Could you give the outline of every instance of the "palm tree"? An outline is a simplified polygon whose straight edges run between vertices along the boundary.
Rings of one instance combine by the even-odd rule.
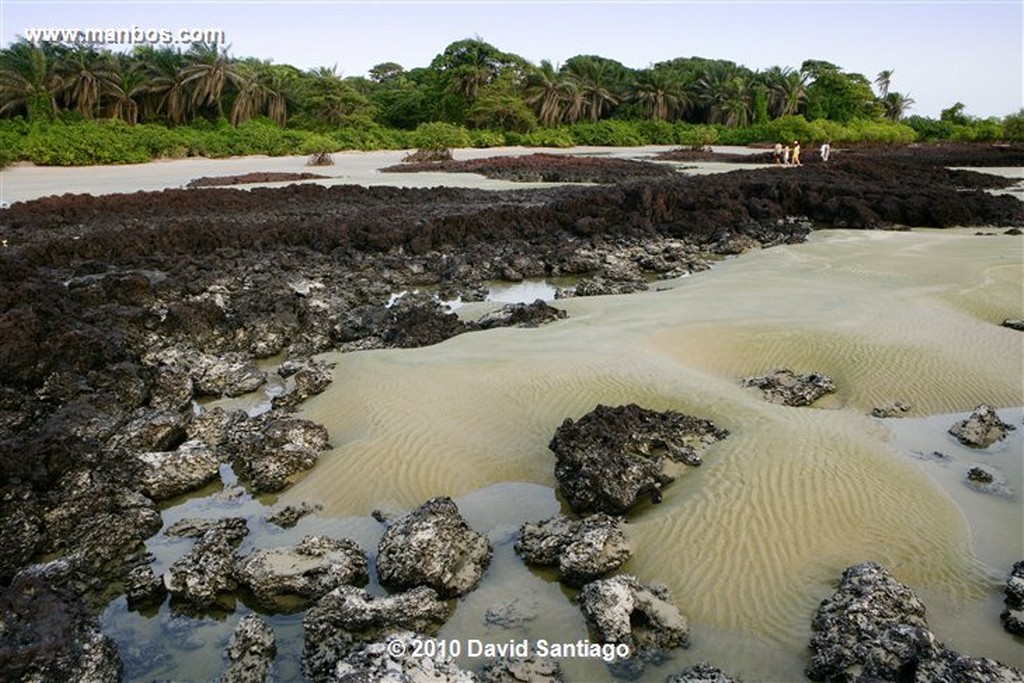
[[[0,53],[0,114],[8,114],[23,111],[30,120],[46,116],[52,118],[58,112],[57,95],[61,85],[59,77],[55,71],[56,55],[52,45],[35,45],[23,39],[19,39],[8,48]]]
[[[885,97],[881,99],[885,117],[890,120],[895,121],[902,119],[905,113],[916,101],[909,96],[894,91],[887,93]]]
[[[884,100],[887,98],[892,76],[895,70],[889,69],[878,72],[875,82],[879,89],[879,99]]]
[[[169,124],[176,125],[182,123],[191,115],[193,108],[189,98],[186,80],[184,55],[179,51],[168,47],[157,49],[147,47],[136,49],[136,56],[145,66],[149,79],[140,91],[146,96],[143,102],[143,118],[148,119],[163,116]]]
[[[75,107],[87,121],[91,119],[98,113],[101,98],[109,93],[118,78],[111,67],[107,55],[96,51],[92,46],[85,45],[74,47],[64,53],[55,68],[61,82],[61,94],[65,97],[67,105]]]
[[[538,122],[544,126],[554,125],[562,121],[567,107],[567,81],[564,77],[560,77],[550,61],[542,60],[539,67],[535,68],[529,76],[525,96],[526,103],[534,108]]]
[[[765,85],[768,102],[769,115],[774,118],[796,114],[806,101],[806,88],[807,76],[789,68],[782,68],[775,66],[759,74],[759,81]]]
[[[284,126],[287,120],[287,87],[284,76],[269,63],[256,60],[249,60],[237,66],[237,73],[240,79],[238,92],[231,110],[230,121],[233,126],[259,115],[265,115],[279,126]]]
[[[105,113],[108,117],[122,120],[132,126],[139,121],[139,106],[137,98],[144,94],[147,81],[142,69],[142,65],[126,55],[119,53],[112,57],[111,68],[114,77],[108,82],[107,103]]]
[[[689,96],[683,88],[679,80],[666,72],[654,70],[646,70],[641,73],[634,86],[631,99],[640,104],[652,119],[667,121],[674,120],[689,106]]]
[[[575,80],[582,91],[586,113],[593,122],[599,120],[606,110],[617,104],[620,100],[608,84],[608,80],[599,63],[592,59],[585,57],[575,59],[568,67],[567,74]]]
[[[221,52],[217,46],[197,43],[190,50],[186,56],[193,62],[183,70],[183,83],[192,89],[192,105],[197,108],[205,106],[213,107],[219,117],[223,115],[223,104],[222,100],[225,88],[229,83],[238,87],[242,80],[226,51]]]

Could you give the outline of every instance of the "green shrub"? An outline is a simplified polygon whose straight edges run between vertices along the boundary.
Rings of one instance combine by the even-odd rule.
[[[688,146],[701,146],[715,144],[718,140],[718,131],[714,126],[704,125],[696,125],[680,122],[675,125],[676,141],[678,144]]]
[[[1024,108],[1016,113],[1008,115],[1003,119],[1003,135],[1004,139],[1012,141],[1024,141]]]
[[[518,134],[506,134],[506,140],[508,144],[518,145],[530,147],[544,147],[563,148],[572,147],[575,143],[573,136],[567,128],[558,127],[556,128],[541,128],[522,135]]]
[[[768,139],[764,142],[781,142],[786,145],[794,140],[809,141],[814,138],[814,130],[803,116],[797,115],[776,118],[765,125],[765,132]]]
[[[578,123],[571,125],[569,130],[576,144],[592,146],[639,146],[644,144],[644,140],[637,130],[634,121],[603,120],[598,122]]]
[[[670,145],[676,143],[676,132],[672,124],[666,121],[660,120],[643,120],[634,122],[634,127],[637,133],[643,141],[643,144],[651,144]]]
[[[478,129],[469,131],[471,146],[477,148],[499,147],[506,144],[505,135],[500,131],[488,129]]]
[[[414,131],[412,137],[412,146],[421,149],[441,149],[465,147],[469,147],[471,143],[470,135],[464,127],[444,122],[431,122],[420,124]]]

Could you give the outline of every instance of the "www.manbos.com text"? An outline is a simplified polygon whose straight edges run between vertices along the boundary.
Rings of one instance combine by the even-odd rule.
[[[203,43],[211,45],[222,45],[226,43],[226,34],[221,28],[184,28],[172,29],[164,27],[143,27],[134,25],[124,27],[94,28],[24,28],[24,36],[29,42],[37,44],[44,43],[103,45],[169,45]]]

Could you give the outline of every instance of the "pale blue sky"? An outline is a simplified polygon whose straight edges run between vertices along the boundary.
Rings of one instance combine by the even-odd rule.
[[[721,2],[339,2],[335,1],[215,2],[0,0],[0,39],[5,46],[28,27],[100,28],[140,26],[150,28],[222,28],[233,55],[259,57],[304,68],[336,65],[344,75],[364,75],[373,64],[392,60],[408,68],[426,65],[452,41],[476,36],[536,63],[545,58],[558,64],[577,54],[601,54],[635,68],[675,57],[696,56],[729,59],[753,69],[781,66],[798,68],[804,59],[823,59],[873,79],[881,69],[894,69],[891,89],[910,94],[917,102],[910,112],[934,117],[957,100],[965,103],[968,115],[1002,116],[1024,107],[1024,38],[1024,2],[1017,0],[961,2],[876,2],[868,0],[840,2],[773,1]]]

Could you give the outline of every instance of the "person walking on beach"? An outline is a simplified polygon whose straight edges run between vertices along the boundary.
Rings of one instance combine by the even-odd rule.
[[[792,165],[797,166],[801,166],[800,155],[800,144],[799,140],[794,140],[793,146],[792,157]]]
[[[791,151],[789,145],[786,145],[783,150],[783,165],[790,165],[790,155]]]
[[[774,147],[773,154],[774,161],[776,165],[780,165],[782,162],[782,156],[783,150],[781,142],[776,142]]]
[[[823,162],[827,162],[829,160],[830,152],[830,144],[827,140],[821,145],[820,152],[821,158]]]

